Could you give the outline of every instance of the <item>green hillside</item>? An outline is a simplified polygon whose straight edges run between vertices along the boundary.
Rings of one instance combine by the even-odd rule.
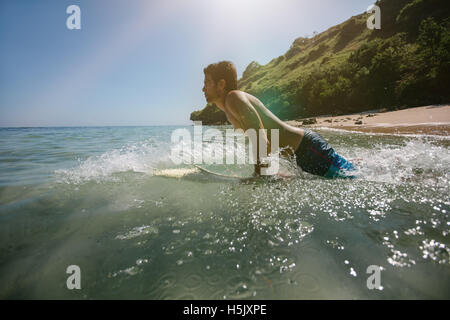
[[[381,30],[369,30],[366,25],[369,14],[363,13],[310,38],[297,38],[285,54],[272,60],[266,65],[260,65],[256,62],[250,63],[238,83],[239,89],[254,95],[260,99],[270,110],[283,119],[291,119],[328,114],[343,114],[381,108],[392,109],[450,102],[450,12],[447,0],[381,0],[376,3],[381,9]],[[206,109],[195,112],[195,118],[209,123],[209,114]]]

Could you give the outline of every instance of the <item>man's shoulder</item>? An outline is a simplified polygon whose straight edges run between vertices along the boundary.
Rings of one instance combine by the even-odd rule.
[[[231,110],[238,108],[243,104],[246,99],[245,97],[245,93],[239,90],[233,90],[229,92],[228,92],[226,96],[225,104],[225,108]]]
[[[238,90],[231,90],[227,95],[226,99],[225,108],[230,111],[237,113],[250,112],[256,112],[253,102],[256,98],[248,93]]]
[[[226,104],[233,105],[249,104],[250,101],[256,98],[251,95],[250,94],[240,90],[233,90],[229,92],[228,91],[226,98]]]
[[[231,90],[227,95],[227,101],[229,100],[233,101],[240,100],[244,100],[246,97],[247,93],[244,92],[239,90]]]

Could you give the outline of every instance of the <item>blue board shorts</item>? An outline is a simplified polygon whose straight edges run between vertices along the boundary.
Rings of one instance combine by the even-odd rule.
[[[302,170],[312,174],[322,176],[328,178],[357,178],[350,172],[356,170],[353,164],[335,152],[334,150],[320,135],[313,131],[309,130],[304,130],[304,136],[300,145],[295,152],[297,165],[298,164]]]

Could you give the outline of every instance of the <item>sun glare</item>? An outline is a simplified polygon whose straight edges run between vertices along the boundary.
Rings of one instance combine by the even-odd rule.
[[[218,0],[220,1],[213,1],[217,9],[216,14],[219,14],[221,17],[232,21],[228,21],[240,25],[250,21],[250,22],[257,21],[263,21],[268,19],[273,15],[284,11],[285,15],[288,8],[292,2],[291,0],[278,1],[274,0]]]

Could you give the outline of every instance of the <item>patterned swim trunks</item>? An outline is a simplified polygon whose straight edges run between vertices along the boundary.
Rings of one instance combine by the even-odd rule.
[[[310,130],[303,130],[305,131],[303,139],[299,147],[295,152],[297,164],[301,167],[303,171],[328,178],[357,178],[350,173],[356,169],[353,164],[335,152],[333,148],[318,134]]]

